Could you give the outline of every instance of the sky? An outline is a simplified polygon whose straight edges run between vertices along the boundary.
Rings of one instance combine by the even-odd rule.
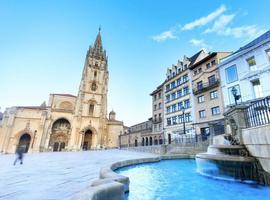
[[[98,31],[98,27],[101,26],[103,45],[107,52],[109,63],[109,81],[108,110],[115,110],[118,119],[123,121],[128,126],[145,121],[151,116],[152,106],[152,100],[149,94],[160,84],[165,80],[167,68],[174,64],[185,55],[189,57],[201,49],[208,51],[235,51],[248,42],[270,29],[270,14],[269,10],[270,4],[268,0],[253,1],[249,0],[231,0],[223,1],[215,0],[193,1],[165,0],[114,0],[48,0],[44,1],[38,0],[0,0],[0,105],[2,113],[7,107],[16,106],[38,106],[44,101],[48,102],[49,93],[66,93],[77,95],[87,49],[93,44]]]

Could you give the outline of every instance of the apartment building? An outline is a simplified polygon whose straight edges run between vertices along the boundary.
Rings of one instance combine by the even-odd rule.
[[[222,91],[221,91],[219,71],[217,66],[221,59],[229,55],[229,52],[213,52],[188,68],[192,71],[191,72],[192,87],[194,102],[193,106],[194,110],[194,125],[197,136],[201,134],[202,138],[206,138],[210,134],[209,123],[222,123],[224,117],[223,116],[224,109]]]
[[[208,55],[202,50],[197,53],[191,57],[184,56],[182,61],[178,60],[177,64],[167,69],[167,76],[163,86],[164,96],[164,132],[166,143],[170,144],[175,137],[180,134],[190,134],[195,133],[193,122],[194,110],[192,109],[193,99],[193,95],[191,91],[191,85],[190,72],[189,67],[193,65]]]
[[[151,136],[158,140],[158,144],[162,144],[162,142],[164,139],[163,120],[164,113],[163,93],[163,83],[160,85],[150,94],[152,98],[152,134]],[[156,140],[153,141],[157,142]],[[155,142],[154,144],[156,144]]]

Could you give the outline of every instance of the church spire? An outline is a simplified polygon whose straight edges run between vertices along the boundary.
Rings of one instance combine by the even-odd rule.
[[[96,39],[94,45],[90,50],[90,56],[91,56],[98,59],[105,60],[106,60],[106,52],[104,51],[103,50],[101,35],[101,27],[99,27],[99,31],[96,37]]]

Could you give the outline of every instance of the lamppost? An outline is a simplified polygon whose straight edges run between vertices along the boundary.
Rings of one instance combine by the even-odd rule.
[[[183,119],[183,131],[185,135],[186,133],[186,132],[185,128],[186,130],[185,125],[185,107],[182,105],[181,107]]]
[[[237,92],[238,92],[236,88],[235,87],[234,85],[231,90],[233,96],[235,101],[235,105],[237,105],[237,99],[238,101],[241,97],[241,95],[238,95]]]

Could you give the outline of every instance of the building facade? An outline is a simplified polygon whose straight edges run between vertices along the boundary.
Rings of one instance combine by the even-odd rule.
[[[241,95],[237,103],[244,102],[263,97],[270,95],[270,30],[262,35],[246,45],[242,47],[231,55],[224,59],[222,61],[219,65],[219,69],[221,77],[221,85],[224,99],[224,103],[225,107],[229,107],[229,106],[234,104],[235,100],[232,94],[233,87],[236,91],[236,95]]]
[[[164,140],[164,127],[163,123],[164,111],[164,102],[163,97],[164,99],[163,88],[163,84],[161,84],[150,94],[152,98],[152,124],[153,124],[151,137],[157,138],[158,140],[158,144],[160,144],[160,142]]]
[[[193,124],[194,111],[192,107],[193,103],[193,95],[191,91],[191,85],[192,87],[190,72],[189,67],[196,63],[208,55],[202,50],[189,58],[185,56],[182,61],[178,60],[178,63],[167,70],[167,77],[163,87],[164,93],[164,129],[165,133],[166,143],[170,144],[175,136],[183,134],[191,134],[195,132]]]
[[[143,146],[154,145],[154,141],[156,137],[153,137],[152,134],[152,120],[150,117],[150,119],[146,121],[132,126],[128,128],[127,132],[124,132],[124,134],[121,134],[120,137],[120,147],[126,147]]]
[[[198,62],[190,66],[193,92],[194,96],[194,122],[196,134],[202,136],[202,138],[206,138],[210,133],[209,123],[223,123],[223,112],[224,112],[223,98],[220,83],[220,77],[217,65],[221,59],[229,55],[231,53],[223,52],[213,52]]]
[[[107,104],[108,82],[109,75],[108,70],[108,65],[106,51],[103,50],[100,31],[97,36],[93,47],[90,47],[87,53],[79,89],[78,96],[67,94],[51,94],[47,106],[44,102],[41,106],[19,107],[14,107],[6,109],[3,116],[0,129],[0,152],[7,153],[14,153],[17,148],[23,148],[25,152],[55,151],[72,150],[107,148],[113,148],[119,146],[119,135],[123,133],[123,122],[115,120],[115,112],[110,112],[108,119],[107,114]]]

